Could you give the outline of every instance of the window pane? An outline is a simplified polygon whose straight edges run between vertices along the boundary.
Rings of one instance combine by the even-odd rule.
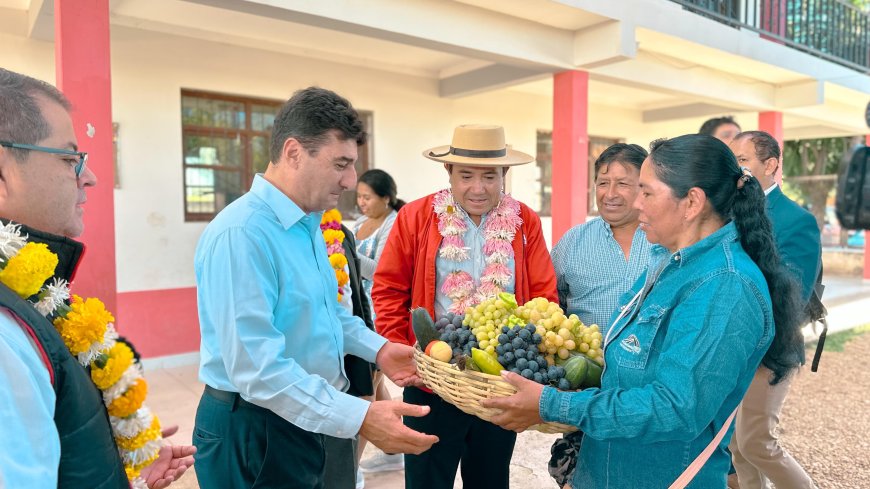
[[[269,138],[258,136],[251,138],[251,147],[252,155],[253,173],[263,173],[270,162],[269,147]]]
[[[244,103],[224,100],[208,99],[184,94],[182,98],[182,124],[191,125],[241,129],[245,128],[245,110]]]
[[[214,198],[214,170],[195,168],[188,168],[185,170],[186,202],[186,211],[189,213],[215,213]]]
[[[188,165],[215,165],[239,167],[242,163],[241,137],[230,138],[217,136],[204,136],[185,134],[183,138],[184,148],[184,162]]]
[[[252,113],[251,114],[252,129],[256,131],[271,131],[274,123],[275,116],[280,107],[266,105],[252,104],[251,109]]]
[[[186,168],[185,173],[186,197],[186,209],[188,213],[201,213],[210,214],[218,212],[231,202],[238,198],[244,193],[242,189],[240,172],[197,168]]]

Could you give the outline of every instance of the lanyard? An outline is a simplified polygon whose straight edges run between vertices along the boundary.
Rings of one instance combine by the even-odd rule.
[[[611,325],[606,334],[605,339],[604,347],[608,346],[611,339],[611,335],[614,331],[616,329],[616,325],[633,309],[633,306],[638,299],[640,298],[644,291],[642,288],[623,308],[621,312],[614,321]]]

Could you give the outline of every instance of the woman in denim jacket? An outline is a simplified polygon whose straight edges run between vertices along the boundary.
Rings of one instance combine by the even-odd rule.
[[[801,350],[797,286],[780,264],[765,207],[765,197],[757,180],[738,166],[733,154],[723,142],[704,135],[688,135],[654,143],[640,174],[641,194],[635,204],[640,210],[640,221],[653,248],[649,269],[620,301],[621,306],[605,336],[605,366],[601,387],[566,393],[503,371],[504,378],[519,389],[515,396],[484,401],[484,405],[505,410],[494,422],[516,432],[546,420],[574,425],[585,433],[572,486],[580,488],[667,488],[714,439],[736,408],[762,360],[778,376],[786,375]],[[730,459],[727,449],[730,433],[722,439],[688,488],[725,488]]]

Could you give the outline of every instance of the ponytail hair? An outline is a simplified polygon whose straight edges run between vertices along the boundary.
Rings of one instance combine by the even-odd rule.
[[[650,155],[657,177],[668,186],[676,198],[684,198],[690,189],[696,187],[704,192],[714,211],[725,222],[733,220],[737,229],[743,249],[755,263],[765,277],[772,300],[775,334],[771,345],[762,360],[762,364],[773,372],[770,383],[776,385],[802,364],[804,345],[800,329],[803,316],[800,301],[798,283],[781,262],[773,235],[772,226],[766,211],[766,197],[757,179],[739,167],[732,151],[721,140],[705,135],[686,135],[671,139],[652,142]]]
[[[738,230],[743,248],[761,270],[767,282],[772,302],[775,327],[775,335],[771,345],[762,360],[762,364],[774,373],[769,383],[776,385],[804,362],[804,343],[801,328],[803,316],[800,304],[799,288],[795,277],[788,272],[781,260],[772,233],[772,225],[766,214],[766,197],[757,178],[749,177],[737,192],[732,211],[733,219]]]

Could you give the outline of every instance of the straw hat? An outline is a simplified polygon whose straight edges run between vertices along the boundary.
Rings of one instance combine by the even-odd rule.
[[[504,130],[502,126],[488,125],[461,125],[455,128],[452,143],[448,145],[432,148],[423,152],[423,156],[431,160],[449,164],[471,166],[486,167],[490,166],[499,167],[520,165],[532,162],[535,158],[527,154],[513,150],[510,146],[505,144]]]

